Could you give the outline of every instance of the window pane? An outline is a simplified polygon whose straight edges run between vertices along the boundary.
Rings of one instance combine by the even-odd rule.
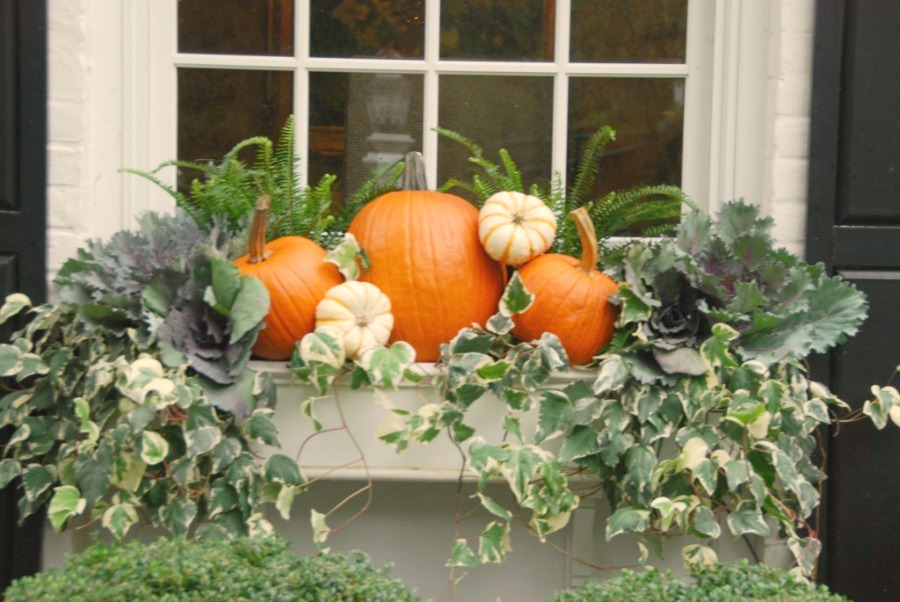
[[[311,2],[310,55],[316,57],[367,57],[422,58],[424,41],[424,0],[316,0]]]
[[[570,83],[568,168],[567,181],[573,181],[574,172],[588,139],[601,125],[609,125],[617,132],[616,140],[608,145],[601,161],[594,193],[598,196],[614,190],[622,190],[641,185],[668,184],[680,185],[683,136],[684,81],[679,79],[585,78],[573,78]]]
[[[572,20],[571,60],[575,62],[628,62],[683,63],[685,59],[687,20],[687,0],[572,0]]]
[[[507,149],[523,174],[526,186],[536,182],[546,182],[551,175],[551,143],[553,82],[551,77],[538,77],[445,75],[440,77],[439,92],[440,96],[439,125],[463,135],[481,146],[491,161],[500,162],[497,153],[500,149]],[[461,145],[441,137],[439,144],[438,180],[442,183],[449,178],[469,179],[468,151]]]
[[[546,61],[553,60],[555,0],[444,0],[441,4],[441,57],[448,59],[527,61]]]
[[[193,161],[217,161],[237,143],[252,136],[265,135],[277,141],[282,126],[292,111],[292,72],[205,69],[178,69],[178,158]],[[197,173],[184,174],[185,181],[179,176],[179,186],[189,185]],[[251,153],[246,159],[252,161],[255,155]]]
[[[421,150],[423,85],[423,75],[398,74],[313,73],[310,75],[309,148],[308,182],[315,183],[325,174],[337,175],[338,179],[333,188],[338,199],[348,192],[353,192],[368,178],[372,171],[401,159],[407,151]]]
[[[293,55],[293,29],[294,13],[293,0],[269,0],[264,2],[257,0],[178,0],[178,52],[194,53],[264,55]]]

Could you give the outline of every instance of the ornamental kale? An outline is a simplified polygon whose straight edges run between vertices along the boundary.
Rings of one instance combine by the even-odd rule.
[[[73,309],[88,328],[100,330],[112,338],[122,338],[135,331],[140,350],[158,353],[166,366],[175,367],[188,363],[220,408],[242,416],[249,412],[244,391],[251,378],[247,368],[250,352],[268,308],[268,294],[263,284],[252,277],[240,275],[236,267],[228,260],[228,241],[222,226],[203,232],[189,216],[180,212],[175,217],[148,213],[140,218],[139,231],[120,231],[107,242],[93,241],[63,266],[57,279],[62,301]]]
[[[805,359],[811,352],[824,352],[854,335],[865,318],[867,306],[864,294],[839,278],[827,276],[823,266],[806,264],[785,250],[775,248],[771,236],[772,218],[760,218],[758,207],[735,201],[724,204],[715,222],[700,211],[686,215],[674,239],[664,239],[657,244],[635,243],[613,255],[610,264],[623,283],[620,295],[623,305],[621,324],[634,332],[633,346],[627,351],[649,368],[642,376],[651,383],[673,374],[703,374],[706,370],[699,353],[699,345],[710,333],[712,324],[725,323],[738,332],[734,346],[744,361],[755,360],[768,367],[786,359]]]

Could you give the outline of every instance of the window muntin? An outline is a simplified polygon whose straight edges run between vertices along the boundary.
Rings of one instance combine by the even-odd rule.
[[[542,115],[540,124],[529,124],[541,137],[533,145],[549,156],[550,171],[566,177],[577,160],[578,138],[604,124],[590,124],[585,117],[593,112],[594,98],[578,93],[586,85],[578,80],[607,79],[610,88],[636,88],[625,80],[646,80],[649,86],[668,90],[665,95],[673,100],[658,114],[645,116],[644,122],[666,124],[664,139],[669,151],[661,155],[665,163],[622,183],[622,187],[657,182],[654,173],[676,174],[669,182],[679,183],[693,196],[704,203],[710,184],[710,148],[713,30],[718,31],[714,0],[690,0],[685,17],[685,59],[681,62],[650,62],[636,57],[633,62],[569,62],[576,27],[578,0],[549,0],[537,3],[553,9],[553,61],[450,60],[441,55],[441,4],[437,2],[410,2],[422,7],[422,58],[387,58],[372,48],[367,56],[314,56],[315,24],[323,5],[338,6],[341,0],[323,1],[298,0],[294,5],[294,56],[263,56],[173,52],[170,58],[156,57],[156,74],[166,73],[165,62],[177,72],[190,69],[226,69],[287,71],[293,74],[293,111],[297,116],[298,147],[301,151],[301,177],[314,182],[321,173],[338,173],[349,190],[365,176],[359,157],[372,154],[374,148],[359,148],[358,139],[368,140],[377,130],[365,131],[366,114],[350,96],[348,84],[344,101],[345,125],[316,122],[313,109],[318,101],[315,82],[327,80],[327,74],[400,74],[411,87],[416,122],[408,134],[425,154],[431,183],[439,182],[438,174],[458,174],[448,153],[450,145],[433,131],[451,112],[441,106],[451,100],[445,82],[457,76],[481,76],[514,83],[515,78],[552,81],[552,106]],[[517,161],[525,146],[516,147],[518,137],[482,139],[479,131],[461,131],[486,147],[508,147]],[[177,22],[177,3],[172,0],[154,2],[150,10],[161,25]],[[175,118],[171,119],[170,143],[154,145],[152,156],[186,158],[175,145]],[[323,145],[339,146],[342,140],[345,151],[343,157],[325,156],[319,151]],[[630,127],[612,122],[619,133],[616,145],[629,143]],[[180,93],[173,82],[156,87],[177,97]],[[161,138],[165,138],[165,119],[156,118]],[[547,36],[536,31],[536,35],[545,49]],[[505,110],[503,101],[495,105],[498,117]],[[671,0],[664,5],[683,5],[685,0]],[[683,124],[680,134],[676,131],[678,122]],[[232,144],[241,138],[230,136]]]

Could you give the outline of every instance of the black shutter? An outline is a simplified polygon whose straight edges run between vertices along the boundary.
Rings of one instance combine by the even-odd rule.
[[[0,0],[0,299],[13,292],[24,292],[37,302],[43,301],[46,295],[46,158],[47,48],[46,0]],[[15,483],[0,492],[0,593],[13,578],[39,571],[43,520],[34,516],[20,529],[17,524]],[[0,334],[0,340],[5,342],[11,330],[7,326]],[[9,437],[9,432],[0,432],[0,439]]]
[[[896,0],[818,0],[814,60],[807,252],[810,261],[823,261],[869,295],[870,315],[860,334],[821,363],[816,377],[827,381],[835,392],[856,407],[862,406],[872,384],[884,384],[900,361],[900,40],[900,3]],[[824,508],[823,578],[832,588],[858,602],[900,599],[900,574],[895,565],[900,538],[900,432],[894,424],[879,433],[869,424],[844,425],[828,443],[828,479]]]

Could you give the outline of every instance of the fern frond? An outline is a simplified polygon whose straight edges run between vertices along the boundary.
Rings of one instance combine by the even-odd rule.
[[[616,133],[610,126],[603,126],[591,136],[579,162],[574,180],[567,195],[567,211],[571,211],[583,205],[589,201],[591,192],[596,181],[596,177],[603,151],[608,143],[615,140]]]

